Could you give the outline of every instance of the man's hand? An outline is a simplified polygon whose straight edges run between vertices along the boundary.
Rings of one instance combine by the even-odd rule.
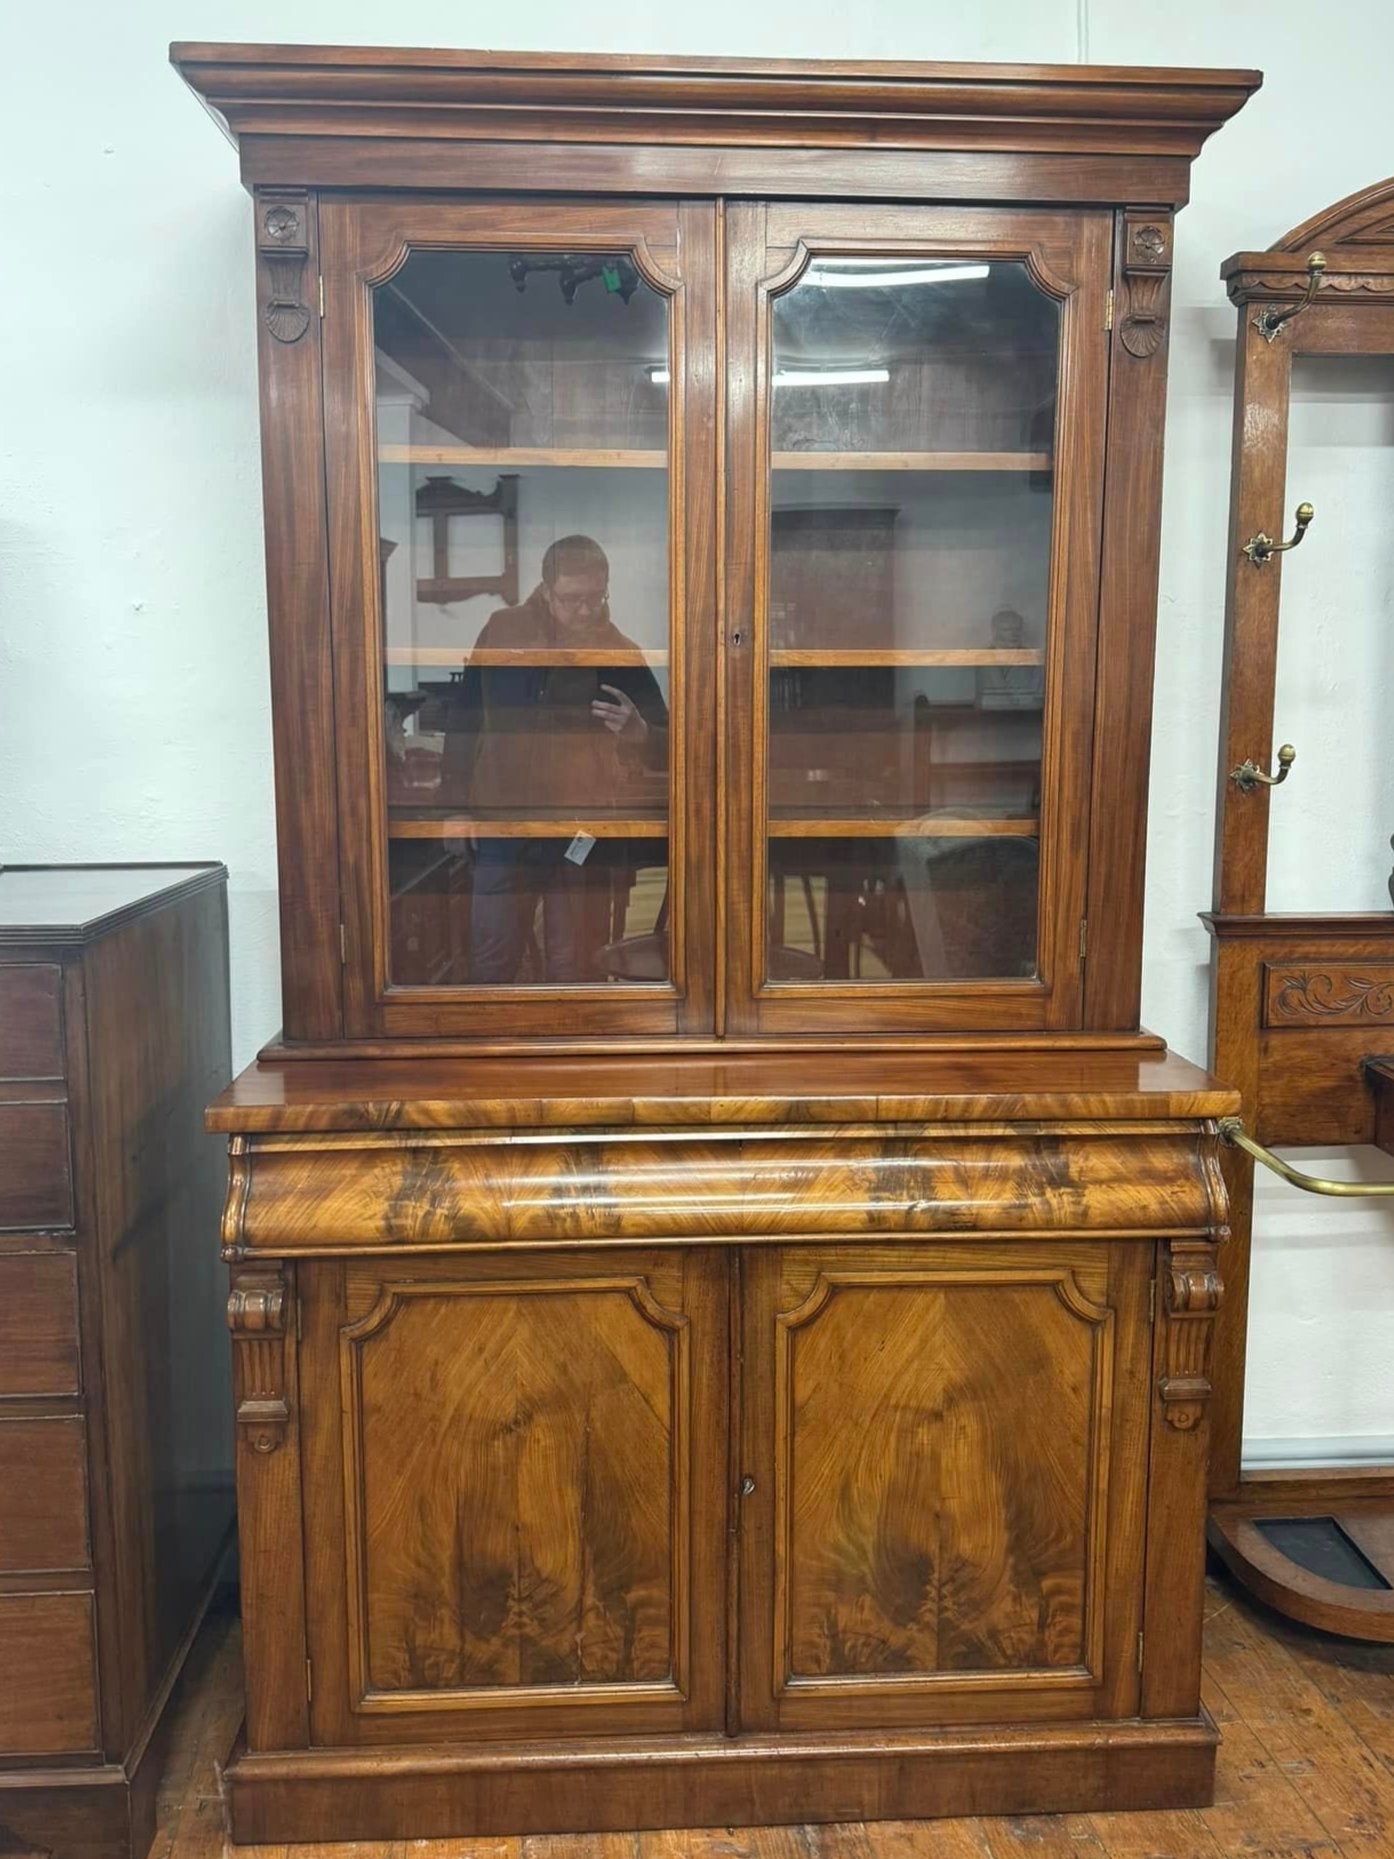
[[[649,733],[648,726],[629,697],[617,688],[602,684],[601,690],[609,693],[614,701],[593,700],[591,707],[592,713],[616,737],[621,745],[637,750],[643,747]]]

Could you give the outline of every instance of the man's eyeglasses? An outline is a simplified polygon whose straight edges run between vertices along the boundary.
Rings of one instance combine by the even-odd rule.
[[[549,596],[553,608],[569,614],[594,613],[604,609],[608,596],[607,590],[597,593],[561,595],[553,590]]]

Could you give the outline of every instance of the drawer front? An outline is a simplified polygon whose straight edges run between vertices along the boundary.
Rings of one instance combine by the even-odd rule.
[[[72,1226],[73,1210],[68,1114],[63,1103],[0,1104],[0,1228],[42,1228]]]
[[[29,1573],[87,1568],[90,1557],[87,1523],[84,1422],[78,1417],[0,1418],[0,1574]]]
[[[68,1396],[80,1392],[75,1259],[68,1253],[26,1253],[0,1257],[0,1396]]]
[[[51,964],[0,965],[0,1080],[57,1079],[64,1077],[61,1002],[61,969]]]
[[[0,1755],[52,1755],[94,1750],[98,1745],[93,1604],[91,1593],[0,1594],[0,1671],[7,1675],[0,1689]]]

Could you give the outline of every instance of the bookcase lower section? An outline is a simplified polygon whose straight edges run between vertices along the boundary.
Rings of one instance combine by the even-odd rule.
[[[1205,1713],[1190,1720],[944,1730],[910,1735],[789,1736],[780,1738],[691,1736],[586,1743],[565,1751],[553,1745],[344,1749],[254,1755],[242,1749],[226,1774],[234,1840],[241,1842],[386,1840],[872,1820],[1197,1807],[1212,1802],[1217,1730]]]
[[[299,1843],[1180,1807],[1209,1801],[1216,1733],[1199,1706],[1208,1357],[1226,1215],[1212,1114],[1226,1094],[1188,1085],[1137,1098],[1046,1099],[1044,1117],[992,1096],[970,1117],[807,1122],[806,1100],[758,1108],[709,1094],[678,1121],[639,1128],[632,1113],[591,1129],[559,1102],[497,1129],[417,1091],[391,1108],[316,1103],[310,1129],[289,1104],[271,1128],[235,1131],[224,1237],[231,1276],[247,1698],[245,1743],[228,1774],[236,1840]]]

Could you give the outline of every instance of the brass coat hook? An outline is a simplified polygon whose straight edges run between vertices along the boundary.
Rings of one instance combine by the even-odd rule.
[[[1289,540],[1280,542],[1261,531],[1244,544],[1241,551],[1257,567],[1263,567],[1274,555],[1296,548],[1301,542],[1315,514],[1313,505],[1304,501],[1295,510],[1295,532]]]
[[[1305,294],[1298,303],[1282,308],[1268,307],[1261,310],[1254,320],[1254,325],[1265,339],[1271,342],[1281,330],[1299,316],[1314,300],[1323,280],[1326,268],[1326,261],[1322,252],[1314,251],[1307,260],[1307,286]]]
[[[1394,1197],[1394,1182],[1369,1184],[1339,1181],[1310,1175],[1294,1168],[1271,1150],[1250,1137],[1244,1129],[1242,1120],[1235,1116],[1218,1120],[1218,1133],[1226,1143],[1241,1150],[1295,1186],[1309,1192],[1336,1197]]]
[[[1230,779],[1244,792],[1251,792],[1257,787],[1276,787],[1286,780],[1296,756],[1295,746],[1286,743],[1278,750],[1278,768],[1276,773],[1265,773],[1251,758],[1231,771]]]

